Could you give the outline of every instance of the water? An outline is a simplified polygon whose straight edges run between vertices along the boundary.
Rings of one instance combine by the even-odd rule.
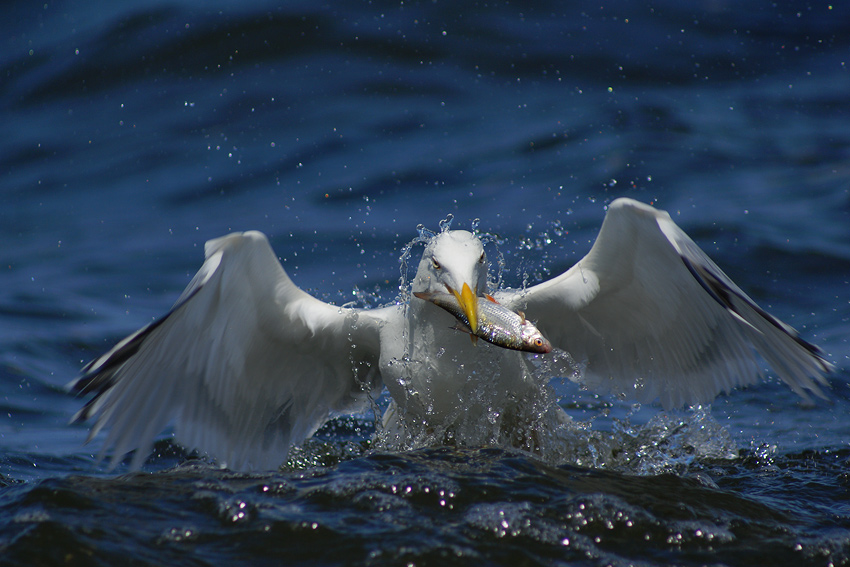
[[[619,3],[615,5],[400,3],[210,3],[186,2],[12,3],[3,18],[0,95],[0,236],[3,252],[0,308],[0,564],[104,565],[359,564],[367,565],[850,564],[848,365],[850,238],[850,98],[848,7],[839,3]],[[86,429],[66,423],[81,404],[62,389],[83,364],[126,334],[167,310],[201,262],[203,241],[233,230],[264,230],[295,281],[325,301],[390,302],[399,292],[399,258],[420,224],[434,232],[451,213],[454,228],[479,228],[504,257],[503,283],[514,287],[560,273],[588,250],[610,199],[626,195],[663,207],[757,301],[823,347],[837,367],[829,403],[804,404],[775,381],[719,398],[710,410],[669,415],[579,390],[567,381],[552,383],[568,413],[585,424],[583,452],[556,464],[499,448],[385,450],[369,445],[375,426],[369,415],[331,423],[277,472],[251,476],[223,471],[187,455],[164,437],[142,472],[109,471],[95,459],[99,440],[85,447]]]

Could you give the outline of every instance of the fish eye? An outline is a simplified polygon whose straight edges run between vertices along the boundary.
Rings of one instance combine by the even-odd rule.
[[[542,339],[538,338],[534,341],[535,346],[541,347],[543,344],[543,343]]]
[[[432,258],[432,261],[434,269],[439,270],[441,269],[441,265],[437,260]]]

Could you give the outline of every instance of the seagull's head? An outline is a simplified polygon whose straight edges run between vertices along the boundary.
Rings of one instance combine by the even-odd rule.
[[[470,323],[473,334],[477,329],[477,317],[478,296],[487,292],[487,260],[483,245],[480,239],[470,232],[461,230],[446,230],[433,237],[424,250],[412,287],[412,292],[450,292],[457,298]]]

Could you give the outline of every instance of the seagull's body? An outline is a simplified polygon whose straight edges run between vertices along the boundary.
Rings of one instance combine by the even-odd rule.
[[[205,453],[233,468],[274,468],[284,462],[289,448],[313,434],[331,415],[362,410],[370,395],[385,386],[393,400],[384,418],[384,426],[400,435],[439,432],[438,441],[463,436],[455,427],[488,419],[496,424],[491,439],[526,445],[535,427],[549,427],[568,418],[559,407],[534,405],[543,388],[533,367],[567,353],[584,368],[583,381],[588,387],[646,402],[658,399],[666,407],[709,402],[720,392],[754,382],[760,374],[753,353],[754,348],[784,382],[804,398],[806,389],[820,396],[830,366],[815,347],[799,338],[795,331],[758,307],[675,225],[667,213],[626,198],[611,203],[597,241],[587,255],[563,275],[524,290],[487,290],[487,260],[480,239],[470,232],[444,230],[427,243],[410,292],[455,294],[473,321],[479,294],[491,293],[508,308],[523,311],[562,354],[531,355],[471,341],[452,328],[456,319],[435,305],[418,298],[374,310],[342,308],[323,303],[297,288],[282,268],[264,235],[254,232],[232,234],[206,243],[204,264],[168,315],[131,335],[89,365],[72,387],[77,391],[97,393],[76,418],[97,418],[91,435],[108,426],[104,449],[111,448],[115,459],[136,448],[135,466],[147,456],[154,438],[173,422],[179,443]]]

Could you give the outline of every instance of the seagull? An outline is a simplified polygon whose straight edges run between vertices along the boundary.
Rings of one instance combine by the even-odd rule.
[[[582,384],[593,391],[618,395],[643,403],[658,401],[667,409],[711,402],[719,393],[756,382],[762,373],[755,352],[771,367],[776,376],[807,401],[809,392],[821,397],[832,367],[818,348],[800,338],[796,331],[758,306],[675,224],[668,213],[623,197],[610,203],[597,239],[588,254],[560,276],[524,289],[489,289],[487,256],[481,238],[467,231],[445,229],[428,240],[409,290],[391,305],[373,309],[334,306],[316,299],[293,284],[262,232],[232,233],[206,242],[204,263],[168,313],[118,342],[113,348],[84,367],[80,377],[68,385],[73,392],[94,395],[74,417],[74,421],[94,420],[88,440],[107,428],[102,454],[112,450],[112,467],[133,449],[132,468],[141,466],[158,436],[171,425],[178,443],[235,470],[272,470],[285,463],[291,448],[304,442],[332,417],[363,411],[386,388],[391,399],[379,429],[410,440],[427,438],[436,443],[507,443],[526,448],[541,441],[547,428],[570,420],[558,403],[540,403],[548,381],[560,372],[579,372]],[[475,344],[453,328],[456,318],[437,306],[412,294],[454,293],[469,321],[475,321],[479,297],[488,296],[533,321],[556,349],[550,354],[522,353],[482,342]],[[473,428],[486,434],[472,437]]]

